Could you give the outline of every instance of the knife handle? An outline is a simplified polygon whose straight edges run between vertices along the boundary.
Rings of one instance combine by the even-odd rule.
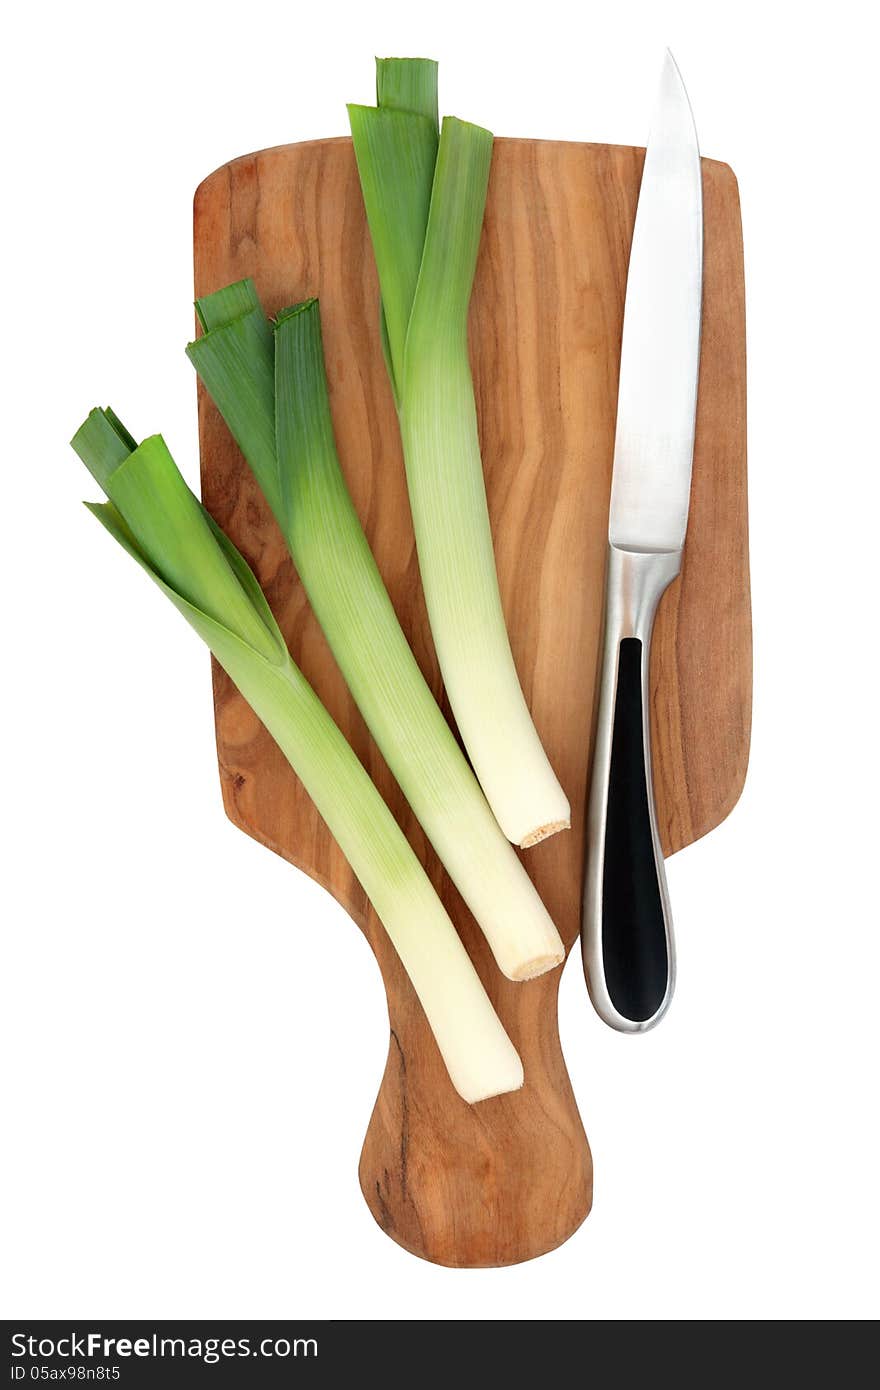
[[[595,1009],[604,1022],[621,1032],[643,1032],[654,1026],[664,1015],[673,994],[675,974],[674,942],[662,851],[657,830],[651,761],[649,683],[651,633],[659,599],[680,568],[681,551],[645,553],[624,550],[609,547],[606,588],[605,619],[596,730],[587,812],[586,868],[582,925],[582,951],[587,985]]]

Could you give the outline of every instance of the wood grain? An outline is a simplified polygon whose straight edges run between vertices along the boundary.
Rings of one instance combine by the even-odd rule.
[[[517,665],[540,735],[572,802],[573,829],[528,851],[524,859],[569,948],[577,937],[583,864],[583,819],[600,626],[622,308],[643,151],[630,148],[500,139],[495,145],[488,207],[470,317],[472,355],[486,477],[502,594]],[[222,671],[213,669],[217,742],[224,804],[232,821],[322,883],[358,921],[375,952],[387,989],[391,1032],[388,1061],[361,1157],[360,1180],[369,1209],[388,1235],[421,1257],[456,1267],[518,1262],[557,1246],[575,1230],[591,1207],[592,1161],[559,1044],[556,1016],[559,971],[528,984],[510,985],[494,967],[481,935],[427,844],[343,685],[265,505],[209,399],[199,402],[203,495],[210,510],[252,562],[297,659],[365,763],[434,880],[521,1055],[527,1079],[523,1092],[468,1107],[455,1095],[405,976],[358,884],[295,777]],[[705,834],[728,813],[741,791],[748,755],[751,678],[746,506],[744,312],[739,206],[735,179],[727,166],[704,160],[706,243],[704,329],[691,517],[682,574],[663,599],[653,643],[652,712],[658,815],[667,854]],[[379,345],[376,280],[350,141],[342,138],[276,148],[233,161],[202,183],[195,198],[196,294],[251,274],[269,312],[312,294],[320,295],[332,405],[342,466],[398,613],[433,690],[442,690],[420,589],[396,420]]]

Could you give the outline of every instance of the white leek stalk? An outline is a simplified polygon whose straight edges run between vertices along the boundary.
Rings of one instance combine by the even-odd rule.
[[[570,807],[539,740],[516,674],[501,604],[485,490],[467,342],[467,317],[485,204],[493,139],[488,130],[447,117],[438,136],[435,63],[405,60],[378,60],[377,107],[349,106],[350,123],[381,290],[383,345],[399,416],[420,569],[437,656],[459,731],[490,805],[508,838],[524,848],[570,825]]]
[[[363,886],[387,932],[422,1005],[456,1091],[471,1103],[521,1087],[522,1065],[439,898],[409,844],[360,762],[292,659],[257,580],[238,551],[190,492],[160,436],[153,436],[138,446],[111,411],[95,410],[71,442],[109,498],[89,508],[165,594],[206,643],[265,726],[304,785]]]

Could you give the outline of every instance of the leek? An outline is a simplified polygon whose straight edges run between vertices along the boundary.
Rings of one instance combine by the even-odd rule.
[[[377,61],[377,107],[349,106],[351,131],[380,284],[382,342],[398,412],[421,575],[438,659],[458,728],[488,801],[507,837],[524,848],[570,825],[570,806],[541,745],[518,681],[501,605],[483,475],[467,340],[467,316],[484,211],[493,141],[490,131],[447,116],[438,132],[436,64],[416,58]]]
[[[306,788],[364,888],[394,946],[424,1010],[455,1089],[469,1103],[520,1088],[523,1080],[521,1063],[438,896],[413,851],[360,762],[294,662],[257,581],[246,562],[187,487],[160,435],[137,444],[111,411],[94,410],[71,442],[109,499],[88,508],[158,586],[204,640],[277,743]]]
[[[502,972],[513,980],[526,980],[559,964],[565,955],[562,942],[535,888],[497,822],[419,668],[398,621],[348,491],[336,452],[316,299],[281,312],[272,330],[251,282],[240,282],[197,302],[197,313],[204,332],[186,351],[221,412],[273,510],[311,604],[346,681],[382,753],[436,851],[484,933]]]

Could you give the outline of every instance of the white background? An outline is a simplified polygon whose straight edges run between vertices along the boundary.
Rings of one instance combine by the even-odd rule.
[[[865,5],[746,4],[482,5],[227,3],[82,3],[17,8],[4,74],[3,437],[4,875],[2,1238],[4,1315],[558,1319],[857,1318],[877,1313],[871,1246],[877,1231],[876,1023],[878,989],[876,756],[877,284],[875,51]],[[191,196],[202,176],[240,152],[346,130],[345,100],[372,100],[372,55],[422,52],[441,59],[442,107],[508,134],[642,144],[663,47],[670,44],[686,77],[705,154],[730,161],[741,182],[748,279],[751,530],[755,624],[755,723],[748,788],[728,823],[668,865],[681,954],[678,997],[662,1028],[639,1041],[611,1034],[590,1011],[576,960],[562,984],[562,1037],[596,1161],[595,1211],[561,1250],[521,1268],[459,1272],[431,1267],[400,1251],[371,1221],[355,1173],[387,1047],[384,997],[371,954],[346,916],[315,885],[235,830],[220,810],[205,650],[78,504],[95,490],[65,442],[91,405],[111,401],[140,436],[161,428],[192,481],[197,477],[194,375],[182,352],[191,330]]]

